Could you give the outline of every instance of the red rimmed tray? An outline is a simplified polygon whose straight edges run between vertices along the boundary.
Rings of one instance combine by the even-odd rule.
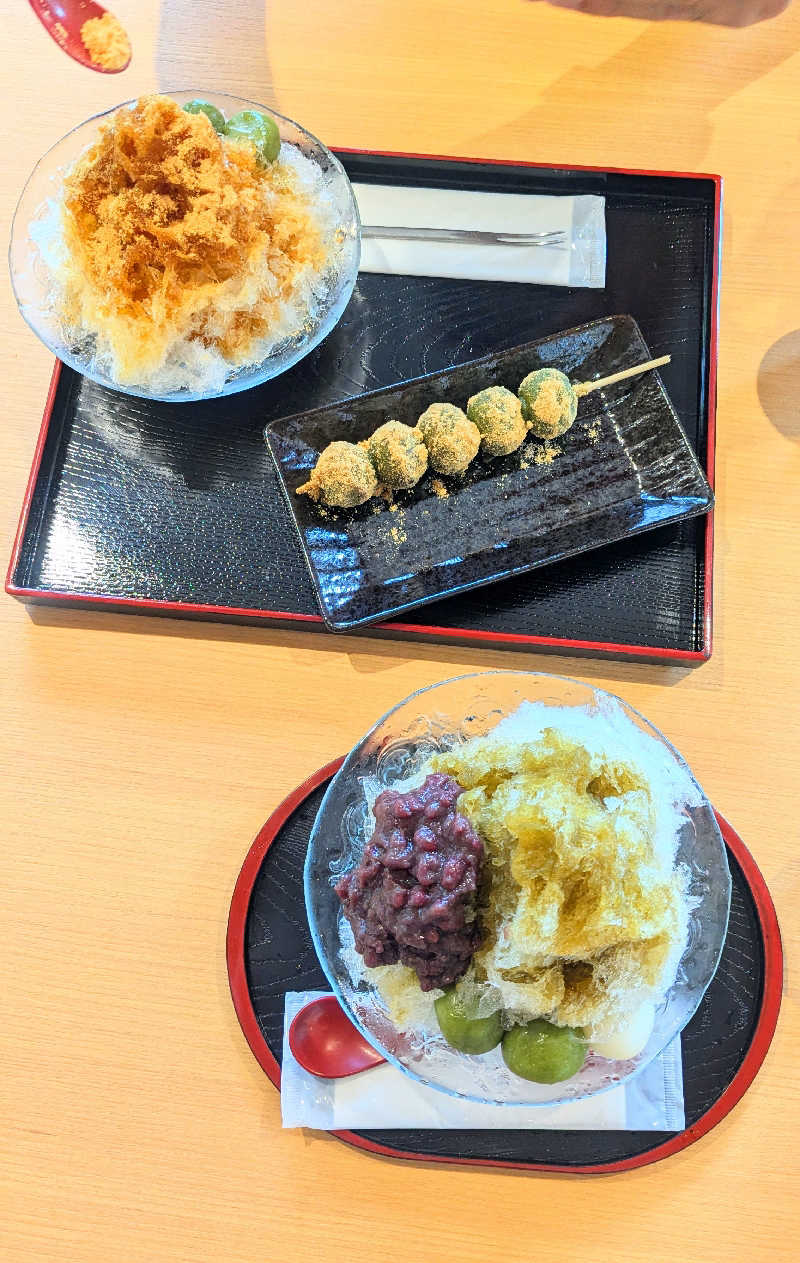
[[[756,863],[733,828],[717,813],[731,864],[733,890],[728,936],[718,972],[682,1039],[686,1128],[680,1132],[393,1131],[333,1132],[340,1139],[367,1151],[396,1158],[582,1174],[624,1171],[669,1157],[711,1131],[744,1095],[761,1066],[774,1034],[781,1001],[783,962],[779,928],[772,899]],[[252,845],[237,880],[231,904],[227,938],[227,965],[234,1007],[251,1050],[273,1084],[279,1088],[285,990],[328,989],[316,958],[305,918],[302,884],[302,867],[308,835],[324,790],[343,761],[339,758],[309,777],[273,812]]]
[[[609,259],[605,291],[363,274],[339,328],[295,370],[255,391],[202,405],[150,405],[95,386],[68,368],[56,368],[6,583],[8,593],[25,601],[323,631],[308,576],[260,435],[265,422],[621,310],[636,317],[654,354],[674,354],[664,380],[690,440],[713,485],[714,428],[721,181],[714,176],[368,153],[351,150],[340,155],[356,180],[534,193],[600,193],[606,198]],[[700,664],[711,654],[713,528],[710,518],[655,532],[487,589],[442,600],[413,616],[372,627],[372,636]]]

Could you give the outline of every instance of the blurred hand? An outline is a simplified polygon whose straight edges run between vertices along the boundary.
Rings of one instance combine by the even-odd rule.
[[[554,6],[601,16],[624,16],[649,20],[679,20],[703,22],[732,27],[744,27],[777,16],[788,6],[789,0],[547,0]]]

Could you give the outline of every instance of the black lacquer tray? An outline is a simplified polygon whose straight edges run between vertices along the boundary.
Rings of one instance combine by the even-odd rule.
[[[653,355],[672,354],[662,379],[691,445],[713,486],[713,461],[720,197],[719,177],[559,168],[520,164],[346,152],[339,154],[353,180],[508,192],[598,194],[606,198],[608,258],[606,289],[596,290],[362,273],[343,319],[323,344],[288,373],[252,391],[200,404],[156,404],[103,389],[62,365],[54,375],[5,589],[22,600],[324,630],[309,577],[262,434],[268,422],[620,312],[634,316]],[[712,520],[706,518],[677,523],[485,588],[435,602],[420,612],[369,629],[370,635],[700,663],[711,654]]]
[[[718,814],[733,879],[728,932],[719,968],[698,1010],[682,1035],[683,1074],[686,1129],[681,1132],[510,1130],[373,1130],[333,1133],[341,1139],[368,1151],[396,1158],[588,1174],[621,1171],[660,1160],[689,1145],[712,1129],[742,1097],[760,1068],[774,1033],[781,999],[783,964],[779,930],[772,900],[752,856],[731,827]],[[270,817],[248,853],[233,894],[227,935],[227,963],[232,996],[241,1026],[253,1053],[275,1086],[280,1084],[285,992],[329,988],[316,956],[306,920],[303,890],[303,865],[310,831],[328,782],[343,761],[337,759],[300,785]]]

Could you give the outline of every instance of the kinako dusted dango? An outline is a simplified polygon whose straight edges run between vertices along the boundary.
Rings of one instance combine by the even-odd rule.
[[[418,428],[428,452],[429,465],[435,472],[446,475],[457,475],[463,473],[477,454],[481,443],[481,434],[477,426],[467,416],[463,410],[449,403],[433,403],[419,417]]]
[[[297,494],[306,494],[313,500],[332,507],[353,508],[364,503],[378,492],[378,482],[374,467],[367,453],[359,445],[344,441],[334,441],[323,450],[306,484],[297,489]]]
[[[390,489],[409,489],[415,485],[427,470],[429,458],[428,451],[419,432],[411,427],[396,420],[390,420],[379,427],[367,441],[366,449],[380,484]]]
[[[451,476],[463,474],[480,449],[491,459],[511,454],[521,446],[529,431],[544,441],[564,434],[576,420],[578,400],[586,394],[669,363],[669,355],[618,372],[611,376],[575,385],[559,370],[548,366],[528,373],[519,386],[517,395],[504,386],[488,386],[469,398],[465,412],[451,403],[434,402],[421,414],[415,427],[390,419],[360,444],[333,442],[322,453],[307,482],[296,491],[329,506],[351,508],[364,503],[374,495],[413,488],[427,470]]]
[[[492,386],[482,390],[468,400],[466,415],[476,426],[480,432],[483,449],[488,456],[495,457],[509,455],[520,447],[526,436],[527,430],[519,398],[504,386]]]
[[[532,433],[542,439],[554,439],[566,432],[575,421],[579,400],[588,394],[668,364],[672,358],[669,354],[619,371],[606,377],[573,384],[564,373],[554,367],[545,367],[529,373],[520,384],[518,391],[524,420]]]
[[[524,378],[519,387],[522,415],[527,426],[538,438],[550,439],[560,436],[568,430],[576,419],[578,395],[568,377],[558,369],[548,367],[531,372]]]

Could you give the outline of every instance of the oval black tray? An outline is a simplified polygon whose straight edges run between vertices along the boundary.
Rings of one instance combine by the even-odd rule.
[[[783,969],[780,936],[773,903],[761,874],[743,842],[722,817],[717,816],[728,851],[732,877],[732,900],[727,938],[718,970],[695,1016],[684,1031],[682,1045],[686,1129],[680,1132],[509,1130],[378,1130],[333,1132],[343,1141],[375,1153],[397,1158],[586,1174],[619,1171],[654,1162],[691,1144],[717,1124],[744,1094],[761,1066],[774,1033],[780,1005]],[[250,849],[239,876],[232,899],[227,938],[227,962],[232,997],[239,1021],[252,1051],[274,1085],[279,1088],[285,992],[329,988],[311,941],[305,914],[302,873],[309,833],[328,783],[343,761],[337,759],[304,782],[272,813]]]

